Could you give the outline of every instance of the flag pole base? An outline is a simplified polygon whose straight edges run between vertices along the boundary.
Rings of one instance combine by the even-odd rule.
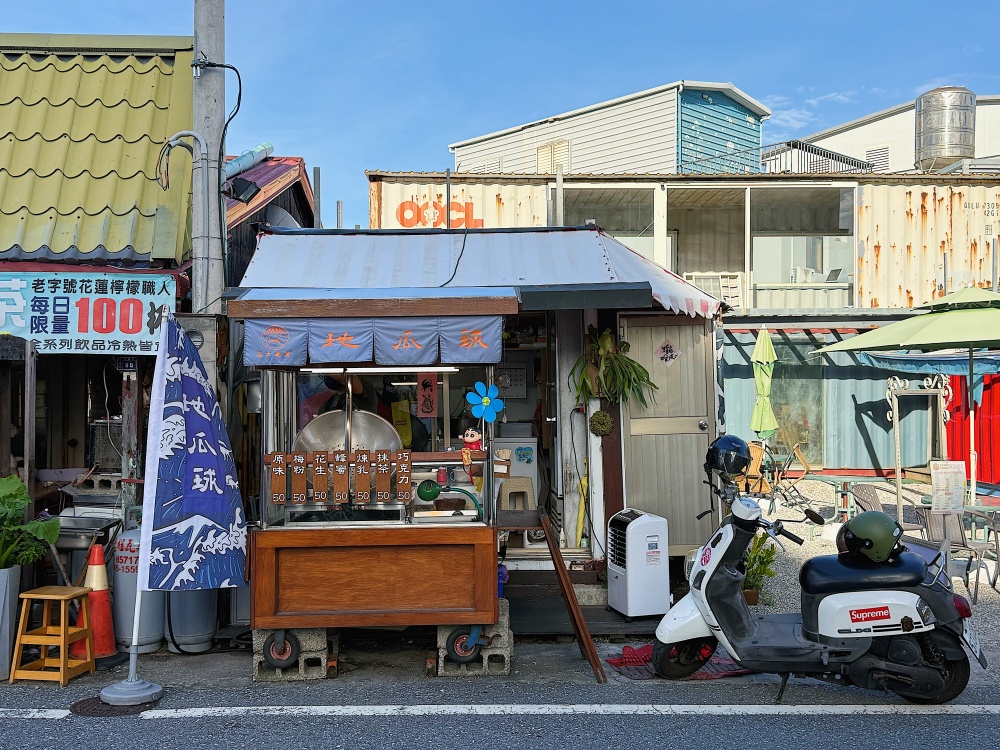
[[[162,696],[164,691],[162,686],[143,680],[126,680],[120,682],[102,689],[100,693],[100,700],[108,705],[125,706],[133,706],[158,701]]]

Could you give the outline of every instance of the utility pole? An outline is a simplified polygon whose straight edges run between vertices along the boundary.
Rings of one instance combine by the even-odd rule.
[[[203,168],[197,160],[194,165],[193,186],[193,203],[195,207],[192,226],[193,243],[198,244],[205,235],[209,238],[208,247],[207,269],[193,269],[192,312],[196,314],[222,314],[222,295],[226,284],[223,260],[223,226],[220,222],[221,200],[221,185],[219,156],[226,113],[225,88],[226,69],[216,66],[225,63],[225,0],[194,0],[194,62],[208,62],[210,67],[196,67],[193,88],[193,129],[202,135],[206,142],[209,160],[208,201],[203,201],[202,191],[204,183],[198,173]],[[207,218],[197,207],[208,204]]]

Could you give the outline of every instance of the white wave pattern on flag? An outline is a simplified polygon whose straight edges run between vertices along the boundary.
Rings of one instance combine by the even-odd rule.
[[[215,394],[214,388],[207,379],[205,375],[197,364],[193,364],[186,358],[174,356],[169,356],[165,365],[166,379],[169,381],[175,381],[180,380],[183,375],[195,381],[200,385],[214,398]]]
[[[191,552],[186,559],[179,560],[175,558],[176,545],[153,548],[150,560],[152,566],[170,566],[159,587],[168,590],[181,589],[184,585],[195,581],[195,575],[209,555],[222,555],[232,550],[245,548],[247,532],[241,509],[237,508],[233,521],[227,530],[204,516],[196,515],[154,532],[153,537],[154,545],[159,537],[164,542],[172,535],[183,537],[192,536],[187,546]],[[225,588],[234,586],[228,578],[217,587]]]
[[[185,422],[182,414],[175,414],[163,419],[163,424],[161,433],[159,457],[161,459],[170,458],[177,452],[185,449]]]

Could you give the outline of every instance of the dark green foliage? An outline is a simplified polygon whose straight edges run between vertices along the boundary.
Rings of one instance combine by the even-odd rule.
[[[18,477],[13,475],[0,479],[0,570],[18,565],[27,565],[43,558],[48,553],[48,544],[54,544],[59,534],[59,521],[54,518],[24,522],[25,510],[31,502],[26,486]]]
[[[630,346],[626,341],[616,342],[609,328],[600,333],[594,325],[588,327],[587,348],[574,365],[569,375],[569,381],[575,392],[579,403],[585,403],[588,399],[602,396],[615,404],[626,404],[633,396],[643,408],[647,406],[646,393],[651,393],[658,388],[650,379],[648,371],[640,364],[628,356]]]

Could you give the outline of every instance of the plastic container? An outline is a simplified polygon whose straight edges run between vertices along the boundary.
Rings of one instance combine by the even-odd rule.
[[[502,598],[505,583],[509,580],[509,572],[505,565],[502,564],[498,566],[498,598]]]

